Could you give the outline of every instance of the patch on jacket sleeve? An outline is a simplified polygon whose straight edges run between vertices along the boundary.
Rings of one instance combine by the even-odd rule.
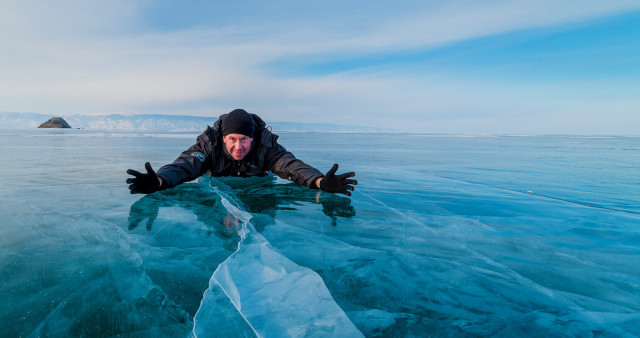
[[[199,152],[193,152],[191,155],[197,158],[200,162],[204,162],[206,157],[205,156],[203,153]]]

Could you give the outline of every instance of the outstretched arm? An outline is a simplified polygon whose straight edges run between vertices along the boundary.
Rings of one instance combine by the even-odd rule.
[[[182,153],[173,163],[161,167],[156,173],[151,167],[149,163],[145,163],[146,174],[141,173],[131,169],[126,172],[135,177],[127,179],[131,193],[149,193],[174,187],[186,181],[192,180],[203,174],[207,169],[207,164],[212,160],[207,157],[210,152],[211,144],[207,130],[197,138],[197,142],[187,150]]]
[[[348,178],[355,176],[354,171],[339,175],[334,175],[338,168],[338,164],[336,164],[324,175],[316,169],[296,158],[282,146],[275,141],[267,156],[267,160],[271,163],[268,165],[268,169],[280,177],[311,188],[318,188],[326,192],[335,193],[339,193],[351,196],[351,192],[358,181]]]
[[[315,184],[318,178],[323,177],[323,174],[319,171],[311,166],[296,158],[293,154],[289,152],[282,146],[276,143],[269,151],[266,156],[266,167],[270,171],[282,178],[310,188],[318,188]]]
[[[210,138],[207,130],[197,138],[197,142],[187,150],[182,153],[173,163],[161,167],[158,171],[158,176],[162,183],[164,188],[172,188],[184,182],[193,180],[200,176],[207,171],[212,160],[209,156],[212,154],[212,147]]]

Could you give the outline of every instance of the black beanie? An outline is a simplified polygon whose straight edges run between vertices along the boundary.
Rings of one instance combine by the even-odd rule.
[[[225,136],[229,134],[241,134],[252,138],[254,133],[254,122],[252,117],[249,113],[242,109],[235,109],[228,114],[222,121],[221,130],[222,128],[222,135]]]

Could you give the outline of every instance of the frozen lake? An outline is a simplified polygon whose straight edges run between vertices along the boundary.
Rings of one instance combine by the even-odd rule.
[[[277,178],[204,178],[148,196],[128,194],[126,169],[142,170],[147,160],[157,169],[194,143],[197,133],[37,130],[0,132],[0,336],[118,336],[334,336],[639,336],[640,328],[640,137],[512,136],[296,133],[278,132],[281,144],[301,159],[325,172],[337,161],[341,172],[354,170],[359,183],[351,199],[303,188]]]

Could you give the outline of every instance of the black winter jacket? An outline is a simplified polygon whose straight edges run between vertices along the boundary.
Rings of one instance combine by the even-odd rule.
[[[277,142],[278,136],[265,129],[265,123],[259,116],[252,114],[255,126],[254,136],[251,149],[244,159],[239,161],[235,160],[227,153],[222,140],[221,123],[228,114],[224,114],[215,122],[213,127],[209,127],[197,138],[197,142],[187,150],[182,153],[173,163],[161,167],[156,174],[164,180],[161,189],[172,188],[184,182],[192,180],[208,172],[211,176],[265,176],[266,172],[270,171],[282,178],[310,188],[316,188],[314,183],[317,178],[324,177],[321,172],[298,159]]]

